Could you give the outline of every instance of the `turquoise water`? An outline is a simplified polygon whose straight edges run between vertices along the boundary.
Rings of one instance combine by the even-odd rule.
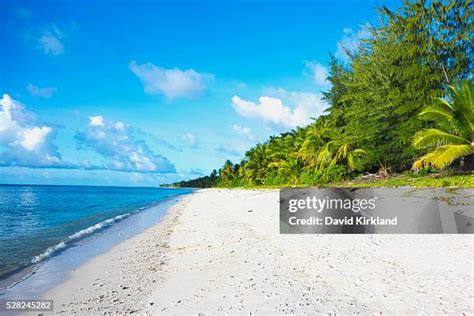
[[[0,278],[32,264],[43,261],[61,252],[79,240],[109,227],[131,215],[158,203],[192,192],[190,189],[108,187],[66,186],[0,185]]]

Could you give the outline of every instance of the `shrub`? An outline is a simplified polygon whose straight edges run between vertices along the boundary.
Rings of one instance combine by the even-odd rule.
[[[341,181],[347,178],[348,174],[344,166],[336,165],[337,166],[330,167],[320,170],[316,170],[306,171],[301,174],[300,179],[300,184],[311,185],[321,185],[326,184],[332,182],[336,182]]]
[[[279,173],[276,169],[268,174],[265,180],[265,184],[268,185],[272,186],[273,185],[283,185],[288,183],[288,180],[283,174]]]

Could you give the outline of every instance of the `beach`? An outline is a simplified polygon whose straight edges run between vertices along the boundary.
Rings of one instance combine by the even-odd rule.
[[[183,197],[179,203],[170,208],[164,220],[141,233],[115,246],[104,254],[94,257],[70,273],[66,280],[44,294],[43,299],[54,299],[54,314],[101,314],[105,312],[113,314],[134,313],[154,315],[161,314],[237,314],[374,313],[445,313],[452,314],[473,313],[474,283],[474,235],[288,235],[279,233],[279,190],[204,189]]]

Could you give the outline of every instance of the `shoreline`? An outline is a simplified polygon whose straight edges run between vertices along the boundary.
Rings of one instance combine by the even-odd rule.
[[[52,288],[67,281],[71,273],[78,269],[91,260],[106,253],[116,246],[139,235],[145,230],[161,222],[170,208],[177,204],[185,195],[168,198],[164,200],[106,220],[90,227],[79,231],[68,237],[74,236],[83,237],[66,244],[59,249],[42,261],[27,266],[1,281],[9,285],[0,290],[0,299],[37,299]],[[57,245],[47,249],[44,253],[48,253],[52,249],[56,249]]]
[[[53,258],[59,256],[75,247],[81,247],[96,235],[110,234],[121,235],[121,228],[124,234],[134,234],[133,228],[124,227],[123,221],[132,225],[145,226],[137,223],[136,218],[148,216],[151,225],[162,216],[155,209],[163,209],[162,204],[170,205],[178,200],[180,196],[193,191],[188,189],[175,190],[152,188],[136,188],[77,186],[58,185],[54,186],[36,185],[10,185],[4,186],[0,185],[1,193],[4,198],[2,211],[6,209],[6,213],[2,213],[4,220],[1,227],[0,245],[9,255],[3,256],[0,261],[0,298],[5,291],[34,274],[36,270]],[[23,200],[35,202],[23,214],[16,203]],[[99,192],[109,199],[95,200]],[[160,212],[165,214],[166,209]],[[121,194],[116,196],[112,194]]]
[[[278,190],[204,189],[182,197],[180,202],[171,207],[163,220],[135,236],[118,244],[102,255],[93,258],[71,273],[69,278],[45,294],[42,298],[54,300],[56,314],[112,313],[171,314],[222,313],[226,314],[325,313],[472,313],[474,292],[472,271],[474,236],[470,235],[279,235]]]
[[[117,244],[103,254],[93,257],[71,273],[68,278],[52,289],[42,295],[42,299],[54,299],[54,313],[92,313],[96,312],[123,313],[137,312],[144,295],[153,289],[152,285],[156,282],[159,277],[147,278],[146,274],[150,271],[158,272],[167,259],[167,241],[187,199],[194,193],[179,197],[179,202],[167,208],[166,213],[159,222],[149,227],[142,232]],[[159,247],[158,252],[148,252],[149,247]],[[127,293],[121,296],[117,295],[119,290]],[[123,268],[127,269],[126,273],[122,274]],[[153,235],[153,240],[149,239]],[[160,241],[155,241],[156,237]]]
[[[145,207],[141,207],[137,210],[122,214],[102,221],[96,224],[80,230],[69,236],[64,240],[54,245],[47,248],[40,254],[32,258],[31,262],[25,266],[21,266],[14,270],[0,276],[0,291],[4,291],[13,287],[17,284],[27,279],[36,272],[37,269],[50,258],[60,255],[64,251],[74,246],[74,243],[80,242],[90,237],[95,233],[103,231],[109,228],[113,225],[141,211],[152,208],[157,206],[159,204],[156,204]]]

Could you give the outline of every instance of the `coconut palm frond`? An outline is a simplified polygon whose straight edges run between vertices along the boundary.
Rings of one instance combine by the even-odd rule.
[[[438,121],[445,121],[450,122],[453,118],[453,113],[452,108],[444,106],[445,105],[439,104],[435,104],[426,108],[418,115],[421,119],[425,120]],[[446,100],[440,99],[441,100],[445,101]]]
[[[319,169],[321,169],[327,165],[331,158],[330,142],[329,142],[324,145],[321,148],[318,153],[316,158],[317,164]]]
[[[424,166],[431,165],[438,169],[442,169],[448,166],[455,160],[460,158],[474,153],[473,146],[469,144],[464,144],[462,145],[449,145],[441,146],[421,157],[413,163],[413,169],[417,170]]]
[[[367,152],[365,150],[358,148],[360,149],[356,149],[352,151],[353,156],[354,155],[358,155],[361,156],[366,154]]]
[[[466,136],[473,133],[474,127],[474,102],[473,98],[474,90],[474,85],[472,81],[465,80],[461,83],[459,88],[454,86],[449,87],[451,93],[451,97],[454,110],[454,116],[456,117],[456,121],[461,129],[462,133]]]
[[[438,129],[426,129],[421,131],[416,134],[414,139],[413,144],[415,148],[422,148],[435,147],[453,144],[456,145],[461,145],[463,144],[470,145],[470,141],[464,138],[442,131]]]
[[[352,153],[350,153],[347,158],[347,169],[350,173],[351,172],[355,169],[355,164],[354,157]]]
[[[435,104],[427,108],[419,114],[421,118],[433,120],[438,123],[445,131],[434,128],[422,130],[415,134],[413,141],[413,146],[418,149],[425,148],[432,148],[434,149],[414,162],[413,167],[416,170],[426,165],[431,165],[437,168],[444,168],[457,159],[473,154],[474,118],[473,90],[474,86],[472,80],[466,80],[455,86],[449,86],[449,99],[443,99],[439,98],[435,100]]]

